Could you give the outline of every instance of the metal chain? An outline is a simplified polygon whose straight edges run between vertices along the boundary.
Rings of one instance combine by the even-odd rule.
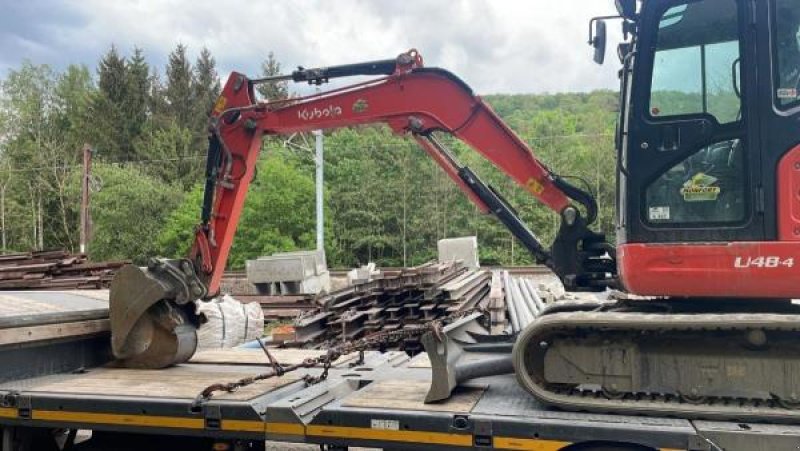
[[[306,374],[301,377],[308,387],[327,379],[330,368],[341,356],[356,352],[362,353],[367,350],[375,348],[383,344],[397,342],[403,339],[417,338],[430,331],[440,336],[442,325],[455,321],[470,314],[478,312],[485,313],[483,308],[474,308],[463,312],[457,312],[435,320],[430,321],[418,327],[407,329],[378,332],[353,341],[346,341],[328,349],[325,354],[314,358],[308,358],[299,364],[286,365],[278,363],[259,339],[259,343],[267,356],[271,371],[227,383],[216,383],[208,386],[197,395],[192,404],[193,409],[212,398],[216,392],[234,392],[241,388],[257,382],[275,377],[279,377],[302,368],[311,368],[322,365],[322,372],[317,376]]]

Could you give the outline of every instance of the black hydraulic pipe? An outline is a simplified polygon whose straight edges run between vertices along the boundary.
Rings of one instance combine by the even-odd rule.
[[[530,252],[535,258],[537,262],[552,268],[552,261],[550,253],[535,234],[525,224],[508,204],[493,190],[487,185],[468,167],[462,165],[458,172],[459,176],[476,195],[489,209]]]
[[[217,172],[220,163],[221,151],[221,146],[217,134],[212,134],[209,138],[209,148],[206,162],[205,177],[205,182],[203,200],[201,212],[201,224],[206,225],[210,222],[213,205],[213,198],[216,184]]]
[[[458,174],[467,186],[511,232],[531,253],[539,264],[543,264],[554,270],[551,254],[538,238],[519,217],[516,212],[496,191],[486,184],[468,167],[460,164],[452,153],[430,133],[424,136],[431,144],[453,167],[458,169]]]
[[[294,71],[289,75],[281,75],[250,80],[253,85],[257,84],[291,80],[295,82],[307,82],[310,84],[322,84],[333,78],[337,78],[362,75],[392,75],[397,67],[397,59],[388,59],[367,62],[341,65],[317,68],[306,69],[301,67]]]

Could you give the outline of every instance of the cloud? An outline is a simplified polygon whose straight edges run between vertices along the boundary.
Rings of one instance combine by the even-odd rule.
[[[449,0],[408,0],[401,2],[389,0],[320,0],[255,2],[243,0],[216,2],[208,0],[132,0],[128,1],[86,0],[79,2],[30,0],[8,4],[0,21],[0,69],[14,67],[24,58],[61,68],[70,63],[81,63],[93,67],[112,42],[125,52],[136,46],[143,48],[151,63],[163,70],[167,54],[178,42],[187,45],[193,57],[207,46],[218,61],[220,75],[235,70],[255,75],[263,58],[272,50],[287,70],[298,65],[312,67],[388,58],[414,46],[424,55],[427,65],[444,67],[459,75],[479,93],[514,93],[580,91],[616,87],[616,66],[612,57],[603,68],[591,62],[591,50],[586,44],[589,18],[613,11],[611,1],[573,0],[564,3],[541,0]],[[610,49],[618,36],[612,32]]]
[[[60,64],[58,52],[62,50],[59,40],[59,36],[73,27],[79,28],[85,25],[86,19],[77,11],[67,4],[31,1],[32,2],[5,2],[3,6],[3,12],[0,16],[0,60],[0,67],[7,68],[17,64],[25,58],[41,63],[53,61]]]

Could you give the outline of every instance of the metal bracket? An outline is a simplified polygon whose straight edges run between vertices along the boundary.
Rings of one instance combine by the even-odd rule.
[[[221,410],[220,406],[216,405],[208,405],[204,407],[204,412],[205,414],[204,419],[205,429],[216,430],[221,429],[221,425],[222,417]]]
[[[18,418],[23,419],[31,419],[32,415],[32,410],[31,399],[29,395],[18,395],[16,398],[16,404],[18,411]]]
[[[0,395],[0,407],[12,408],[17,406],[17,400],[20,394],[16,391],[11,391]]]
[[[492,422],[488,420],[473,420],[473,445],[476,447],[487,447],[489,448],[493,447],[493,431]]]

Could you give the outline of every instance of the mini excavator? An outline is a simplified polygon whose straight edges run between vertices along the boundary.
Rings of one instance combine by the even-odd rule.
[[[186,259],[152,259],[146,268],[126,265],[114,278],[111,291],[112,348],[116,357],[129,367],[158,368],[186,361],[196,349],[194,302],[216,295],[264,136],[382,123],[398,134],[412,137],[481,211],[495,215],[531,253],[537,262],[550,268],[570,291],[619,290],[629,295],[613,301],[550,308],[519,335],[513,348],[514,369],[521,385],[541,402],[564,409],[709,418],[749,418],[796,421],[800,416],[800,307],[790,300],[800,297],[800,211],[800,16],[794,0],[616,0],[617,15],[591,19],[589,43],[595,48],[595,61],[603,64],[607,21],[620,20],[625,40],[618,46],[620,89],[619,117],[615,142],[617,190],[615,246],[593,228],[598,209],[593,195],[550,170],[465,82],[444,69],[424,67],[422,56],[414,49],[393,59],[293,71],[290,75],[256,79],[232,72],[211,114],[204,197],[191,251]],[[443,134],[461,140],[482,155],[560,217],[561,224],[554,242],[547,247],[521,220],[500,194],[460,162],[443,143]],[[371,75],[369,80],[328,91],[284,100],[256,101],[255,89],[259,84],[286,81],[322,85],[333,78]]]

